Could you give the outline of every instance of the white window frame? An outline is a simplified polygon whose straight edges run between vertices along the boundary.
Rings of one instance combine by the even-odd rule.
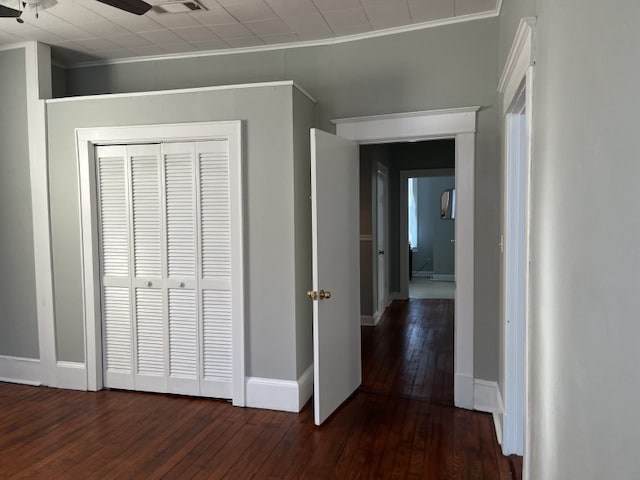
[[[102,317],[101,313],[97,205],[95,178],[95,146],[102,145],[171,142],[190,142],[229,139],[231,222],[232,289],[234,293],[232,301],[232,365],[233,405],[245,406],[245,367],[243,235],[242,166],[241,121],[230,121],[136,126],[126,126],[76,129],[77,154],[80,184],[82,269],[83,273],[83,312],[85,331],[85,355],[88,390],[96,391],[103,388]]]

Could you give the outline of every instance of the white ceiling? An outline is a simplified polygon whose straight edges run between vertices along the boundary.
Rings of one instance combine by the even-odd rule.
[[[151,10],[143,16],[136,16],[92,0],[58,0],[58,4],[40,13],[37,19],[30,10],[23,14],[24,24],[18,24],[15,19],[0,18],[0,45],[35,39],[53,46],[54,58],[59,62],[67,65],[98,60],[108,60],[133,57],[175,54],[331,39],[346,36],[437,21],[455,20],[459,17],[497,11],[500,0],[199,0],[209,10],[175,14],[159,14]],[[162,4],[167,0],[145,0],[152,4]]]

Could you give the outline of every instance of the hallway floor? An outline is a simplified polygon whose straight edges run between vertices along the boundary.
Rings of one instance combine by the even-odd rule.
[[[431,279],[423,277],[413,277],[409,283],[409,298],[416,299],[455,299],[455,282],[431,280]]]
[[[322,427],[314,427],[312,401],[298,414],[234,407],[226,402],[200,398],[117,391],[83,392],[0,383],[0,479],[155,478],[306,479],[471,479],[504,480],[518,477],[511,472],[522,468],[511,458],[503,457],[496,442],[491,415],[453,408],[453,301],[447,300],[394,301],[377,327],[362,327],[363,385]]]

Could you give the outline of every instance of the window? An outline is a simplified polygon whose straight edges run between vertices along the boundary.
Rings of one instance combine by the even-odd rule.
[[[409,245],[414,252],[418,249],[418,234],[417,189],[417,178],[408,178],[408,230]]]

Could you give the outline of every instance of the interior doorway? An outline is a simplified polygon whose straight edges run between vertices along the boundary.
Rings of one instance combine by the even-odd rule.
[[[401,200],[400,215],[407,217],[407,232],[409,260],[409,298],[422,299],[455,299],[455,169],[425,169],[402,172],[401,181],[407,183],[407,198]],[[403,235],[400,244],[405,245]]]

